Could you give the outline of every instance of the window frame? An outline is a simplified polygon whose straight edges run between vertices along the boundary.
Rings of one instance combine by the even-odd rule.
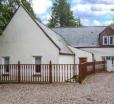
[[[35,74],[40,74],[41,72],[41,67],[42,60],[42,56],[33,56],[34,60],[35,68]],[[41,61],[39,64],[36,64],[36,58],[40,58],[40,62]]]
[[[103,45],[107,46],[105,45],[110,46],[114,45],[114,36],[103,36]],[[107,43],[105,43],[105,38],[107,41]],[[111,41],[111,37],[112,39],[112,44]]]
[[[114,36],[109,36],[109,45],[114,45]],[[112,39],[112,44],[111,41],[111,37]]]
[[[6,56],[2,57],[2,63],[4,66],[4,72],[3,70],[4,73],[2,74],[9,74],[10,70],[9,70],[10,59],[10,57],[9,56]],[[5,59],[8,58],[8,62],[9,62],[8,64],[5,63]]]
[[[108,45],[109,42],[108,41],[109,40],[108,37],[109,36],[103,36],[103,45]],[[105,38],[106,40],[107,38],[107,43],[105,43]]]

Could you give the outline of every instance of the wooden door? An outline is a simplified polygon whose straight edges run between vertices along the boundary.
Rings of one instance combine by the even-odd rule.
[[[87,62],[87,58],[85,57],[80,57],[79,60],[80,65],[82,63]]]

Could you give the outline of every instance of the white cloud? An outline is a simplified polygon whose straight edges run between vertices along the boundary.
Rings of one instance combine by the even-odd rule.
[[[113,4],[114,2],[114,0],[82,0],[83,3],[87,3],[90,2],[88,3],[99,4]]]
[[[105,26],[112,24],[113,21],[111,20],[107,20],[109,21],[106,21],[102,24]]]
[[[53,5],[52,0],[32,0],[32,6],[35,13],[42,21],[45,25],[47,23],[49,18],[50,18],[49,11],[48,11],[52,6]]]
[[[81,19],[82,24],[85,26],[92,26],[91,20],[90,22],[88,19]]]
[[[38,16],[42,18],[41,19],[44,24],[47,24],[49,19],[51,18],[50,14],[48,13],[46,14],[40,15]]]
[[[100,26],[101,24],[99,21],[95,20],[94,19],[93,24],[96,26]]]
[[[106,26],[111,24],[112,22],[112,20],[110,20],[103,22],[96,20],[91,20],[84,18],[86,19],[81,19],[82,22],[84,26]]]
[[[113,17],[114,17],[114,12],[111,11],[112,8],[114,8],[114,0],[78,0],[78,2],[76,2],[76,0],[73,1],[75,1],[74,4],[72,4],[71,10],[73,11],[74,15],[75,16],[76,16],[80,17],[82,21],[81,20],[82,24],[87,25],[93,25],[91,26],[95,25],[99,26],[100,25],[108,25],[112,22],[110,22]],[[100,19],[102,19],[103,17],[104,22],[99,20]],[[105,20],[110,20],[110,21],[106,21],[105,23]]]
[[[72,3],[80,3],[87,4],[85,3],[98,4],[114,4],[114,0],[73,0]]]
[[[50,0],[33,0],[32,3],[34,12],[37,14],[41,14],[46,13],[48,9],[52,6],[52,1]]]
[[[111,11],[111,10],[113,7],[113,5],[98,4],[93,5],[89,4],[80,4],[76,5],[72,7],[72,12],[73,10],[74,14],[76,14],[80,16],[98,16],[99,17],[104,16],[108,16],[112,14],[114,14],[114,12]]]

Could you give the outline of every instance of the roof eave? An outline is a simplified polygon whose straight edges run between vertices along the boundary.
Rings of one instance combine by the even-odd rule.
[[[59,52],[59,55],[64,55],[75,56],[75,54],[67,53],[65,53]]]

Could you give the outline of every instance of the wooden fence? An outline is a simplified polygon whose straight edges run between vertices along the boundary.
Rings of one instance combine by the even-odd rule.
[[[43,64],[39,65],[33,64],[22,64],[18,63],[18,64],[0,65],[0,83],[44,83],[61,82],[76,82],[76,78],[78,69],[79,69],[79,65],[69,64]]]
[[[51,64],[51,61],[50,64],[39,64],[41,65],[33,64],[23,64],[17,63],[19,64],[0,65],[0,83],[44,83],[65,82],[75,82],[79,81],[81,83],[85,78],[87,76],[91,74],[96,72],[100,72],[104,70],[105,70],[105,62],[101,61],[97,62],[90,62],[79,64]]]
[[[106,62],[104,61],[98,61],[96,62],[89,62],[83,63],[79,65],[79,82],[82,83],[82,82],[86,77],[87,76],[94,73],[98,72],[105,71],[106,67],[105,63],[106,65]]]

